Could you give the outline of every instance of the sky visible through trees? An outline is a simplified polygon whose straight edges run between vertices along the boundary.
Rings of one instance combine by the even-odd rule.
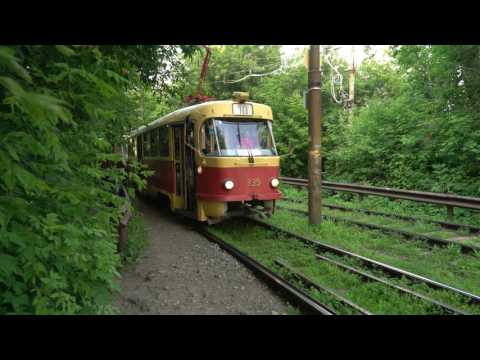
[[[386,50],[388,50],[389,45],[334,45],[334,47],[338,47],[338,55],[346,61],[350,62],[352,58],[352,46],[356,47],[355,48],[355,60],[356,64],[360,64],[367,56],[366,51],[365,51],[369,46],[371,54],[374,54],[376,61],[387,61],[391,58],[386,54]],[[293,57],[304,51],[308,49],[309,45],[282,45],[282,54],[287,58]]]

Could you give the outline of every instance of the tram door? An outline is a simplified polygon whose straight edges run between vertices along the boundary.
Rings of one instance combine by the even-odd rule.
[[[183,160],[184,154],[183,155],[184,144],[184,126],[183,125],[179,126],[173,126],[174,144],[174,157],[175,179],[175,191],[177,196],[182,197],[184,196],[184,187],[183,164]]]
[[[194,124],[190,118],[191,117],[187,117],[185,124],[185,139],[184,163],[185,183],[185,202],[187,210],[196,213],[196,177],[195,158],[195,154],[194,147],[195,149],[194,134]]]

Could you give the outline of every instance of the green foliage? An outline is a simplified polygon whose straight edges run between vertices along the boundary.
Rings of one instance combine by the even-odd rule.
[[[352,114],[333,101],[330,92],[332,68],[323,62],[322,124],[322,154],[324,170],[328,179],[441,192],[452,192],[468,195],[480,196],[477,178],[480,174],[480,122],[478,118],[480,107],[480,46],[396,46],[391,48],[392,61],[378,63],[371,58],[363,62],[357,70],[355,93],[355,106]],[[298,56],[274,75],[248,79],[231,85],[225,81],[239,79],[251,73],[263,73],[276,69],[280,62],[278,46],[242,46],[214,46],[204,93],[218,99],[228,99],[233,91],[249,91],[253,100],[271,105],[274,116],[274,131],[280,155],[287,153],[290,144],[294,153],[281,161],[282,175],[307,177],[308,120],[303,93],[307,87],[307,73],[303,64],[303,55]],[[182,93],[186,95],[194,93],[204,53],[198,53],[186,66],[191,73],[185,78]],[[329,47],[331,62],[337,65],[344,76],[344,88],[348,88],[345,62]],[[176,105],[170,102],[171,109]]]
[[[268,104],[274,112],[274,121],[273,123],[276,142],[279,154],[287,154],[289,145],[293,147],[293,151],[292,156],[285,158],[282,162],[282,173],[285,175],[293,175],[306,173],[308,160],[307,156],[308,150],[308,126],[305,126],[307,116],[307,112],[304,106],[302,82],[306,82],[306,74],[303,66],[297,66],[289,71],[263,80],[256,90],[256,94],[255,101]]]
[[[135,211],[134,216],[129,223],[128,230],[128,241],[126,249],[122,253],[121,255],[123,263],[130,264],[136,261],[147,244],[147,235],[144,220],[139,212]]]
[[[161,46],[60,45],[56,46],[0,46],[0,227],[0,313],[110,313],[114,311],[108,304],[109,293],[114,290],[121,259],[116,252],[116,229],[123,201],[115,195],[118,185],[126,183],[132,196],[135,188],[142,188],[147,171],[135,163],[130,164],[130,171],[106,165],[121,159],[113,153],[113,145],[124,142],[124,135],[136,127],[183,106],[183,98],[195,92],[204,55],[198,46]],[[369,59],[359,67],[356,80],[355,108],[352,115],[332,100],[330,92],[330,67],[323,63],[323,162],[328,179],[479,196],[478,178],[480,174],[480,45],[426,46],[392,46],[393,61],[381,64]],[[274,75],[247,78],[234,84],[228,83],[254,73],[266,73],[281,67],[280,46],[214,46],[204,91],[208,96],[219,99],[229,99],[233,91],[249,91],[252,100],[270,105],[274,114],[274,130],[280,154],[285,154],[292,145],[294,154],[282,160],[282,174],[290,176],[307,176],[308,123],[303,94],[307,87],[307,74],[303,65],[303,55],[295,58]],[[137,256],[142,245],[139,239],[123,256],[127,262]],[[330,49],[331,61],[345,71],[347,65]],[[133,227],[141,233],[142,224],[135,219]]]
[[[480,174],[480,151],[478,147],[480,132],[477,109],[480,103],[476,97],[476,92],[480,83],[471,72],[474,66],[480,66],[472,58],[479,48],[450,46],[402,46],[394,51],[396,58],[394,64],[378,66],[368,62],[361,70],[368,74],[368,81],[362,81],[361,74],[358,83],[359,107],[356,112],[352,124],[344,129],[344,143],[331,156],[335,167],[327,171],[334,177],[349,181],[441,192],[452,192],[469,195],[480,196],[477,179]]]
[[[207,75],[204,86],[204,93],[213,98],[221,100],[229,99],[234,91],[250,91],[251,96],[255,96],[254,92],[256,87],[263,79],[252,77],[245,81],[230,84],[228,81],[234,81],[242,78],[252,73],[255,74],[268,72],[279,68],[281,64],[280,46],[276,45],[261,46],[253,45],[237,45],[233,46],[211,46],[212,51]],[[189,95],[194,93],[197,87],[201,69],[204,58],[204,53],[203,51],[196,54],[187,64],[189,75],[186,81],[184,91],[185,95]]]
[[[127,183],[130,188],[142,186],[141,167],[132,163],[132,172],[127,174],[123,169],[104,165],[120,160],[119,156],[113,154],[113,145],[124,142],[123,136],[139,122],[135,110],[139,104],[127,93],[140,86],[153,86],[174,78],[177,70],[168,71],[157,67],[182,51],[177,47],[141,46],[87,46],[20,46],[0,47],[0,161],[0,313],[72,314],[77,313],[108,313],[112,311],[108,304],[110,292],[114,290],[121,258],[116,252],[116,225],[119,220],[123,200],[115,195],[118,184]],[[191,52],[191,47],[185,47],[184,51]]]

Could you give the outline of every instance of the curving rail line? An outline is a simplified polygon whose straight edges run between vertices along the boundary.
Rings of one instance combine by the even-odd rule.
[[[279,291],[288,299],[297,305],[306,313],[320,315],[335,315],[335,313],[324,305],[320,303],[313,298],[284,279],[274,273],[253,259],[234,247],[222,240],[217,236],[212,233],[205,227],[197,227],[196,231],[212,242],[216,243],[218,245],[241,262],[258,276],[262,278],[272,289]]]
[[[458,246],[463,254],[471,254],[476,252],[480,252],[480,247],[477,246],[464,244],[431,236],[411,232],[407,231],[374,224],[361,222],[354,220],[326,215],[322,215],[322,219],[338,222],[342,222],[373,230],[378,230],[384,233],[395,234],[399,235],[407,239],[415,239],[424,241],[431,245],[435,245],[445,247],[452,245]],[[282,209],[291,212],[308,216],[308,212],[304,210],[290,208],[281,206],[277,206],[278,209]]]
[[[449,291],[462,297],[470,304],[480,305],[480,296],[469,292],[428,278],[384,263],[362,256],[316,240],[310,239],[306,237],[281,228],[261,220],[255,218],[249,217],[250,221],[251,221],[266,228],[285,235],[290,238],[301,241],[307,244],[312,245],[319,251],[333,254],[339,256],[353,259],[360,262],[363,266],[377,270],[379,270],[388,275],[393,277],[400,278],[405,277],[410,281],[416,283],[422,283],[433,289]]]
[[[475,234],[480,233],[480,227],[466,224],[455,223],[437,220],[402,215],[389,213],[386,213],[373,210],[344,207],[339,205],[322,204],[322,207],[329,208],[327,209],[337,210],[345,212],[359,212],[364,213],[370,215],[374,215],[393,218],[409,222],[421,222],[425,223],[434,224],[449,230],[458,230],[463,229],[467,231],[471,234]],[[299,203],[305,204],[305,201],[283,197],[281,200],[288,202]]]
[[[445,206],[447,207],[448,216],[450,220],[453,215],[453,208],[458,207],[476,210],[480,210],[480,198],[471,197],[440,193],[415,191],[391,188],[362,185],[345,183],[332,182],[328,181],[322,181],[322,188],[334,191],[356,193],[360,195],[369,195],[380,196],[395,199],[407,200]],[[308,187],[308,179],[285,177],[278,178],[284,183],[297,186]]]

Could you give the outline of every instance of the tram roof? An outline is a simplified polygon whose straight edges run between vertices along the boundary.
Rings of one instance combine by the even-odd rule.
[[[267,105],[250,102],[246,102],[253,105],[253,115],[243,116],[233,115],[232,104],[239,102],[229,100],[225,100],[223,101],[211,101],[182,108],[170,113],[136,129],[129,136],[136,136],[150,130],[163,125],[167,125],[182,122],[189,115],[195,115],[193,118],[195,122],[201,119],[216,117],[233,117],[241,119],[249,118],[256,119],[263,119],[272,120],[272,113],[271,108]]]

